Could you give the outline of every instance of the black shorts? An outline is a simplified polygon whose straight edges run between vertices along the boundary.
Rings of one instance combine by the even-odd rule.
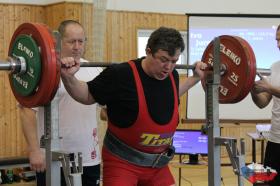
[[[268,166],[276,170],[278,174],[277,175],[274,179],[273,181],[269,182],[269,185],[272,186],[280,186],[280,151],[280,144],[268,141],[266,148],[265,154],[264,165],[265,167]]]

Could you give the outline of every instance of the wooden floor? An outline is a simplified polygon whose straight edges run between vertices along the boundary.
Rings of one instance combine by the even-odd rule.
[[[205,165],[185,165],[184,168],[181,168],[182,172],[181,173],[181,186],[208,186],[208,167]],[[222,178],[221,186],[238,186],[238,182],[237,177],[233,172],[232,167],[228,166],[224,167],[225,166],[221,167],[221,180]],[[176,181],[176,186],[179,186],[179,170],[178,166],[174,166],[173,167],[172,162],[170,167]],[[244,179],[244,186],[252,186],[252,184],[248,182],[248,181]]]
[[[201,159],[200,157],[200,165],[192,165],[180,164],[177,160],[173,160],[169,165],[171,171],[176,181],[176,186],[179,186],[179,168],[181,168],[181,186],[208,186],[208,172],[207,159]],[[238,181],[237,176],[233,173],[233,169],[232,166],[223,166],[219,167],[221,170],[221,186],[238,186]],[[246,179],[242,179],[244,180],[244,186],[252,186],[253,184],[246,180]],[[222,163],[229,163],[229,162],[228,158],[222,158]],[[251,157],[249,156],[246,161],[247,163],[251,161]],[[258,160],[258,155],[257,158]]]

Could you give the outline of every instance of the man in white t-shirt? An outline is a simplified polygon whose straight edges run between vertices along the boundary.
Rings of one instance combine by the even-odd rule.
[[[279,174],[268,184],[271,186],[280,186],[280,157],[279,159],[280,153],[280,61],[273,63],[271,69],[271,75],[267,78],[261,77],[261,80],[255,82],[254,86],[251,92],[252,98],[255,104],[260,108],[264,108],[269,104],[272,99],[273,102],[271,122],[271,127],[268,141],[265,154],[264,166],[268,166],[276,170]],[[280,50],[280,24],[276,31],[276,36],[277,46]]]
[[[98,117],[96,105],[84,105],[77,102],[68,94],[64,87],[62,82],[58,90],[59,96],[59,136],[61,136],[60,144],[61,150],[69,152],[82,152],[83,165],[82,184],[86,186],[95,186],[99,185],[100,179],[100,162],[101,162],[97,131],[97,117]],[[40,148],[40,139],[44,132],[44,108],[40,107],[32,109],[20,107],[20,114],[22,122],[23,130],[28,146],[30,165],[32,170],[36,171],[37,179],[37,185],[42,186],[46,185],[45,174],[46,165],[44,152]],[[80,57],[83,56],[86,39],[83,27],[80,23],[72,20],[66,20],[61,23],[58,30],[61,34],[61,57],[74,57],[84,62],[86,61]],[[76,73],[77,78],[88,81],[98,75],[102,70],[102,68],[81,68],[77,74]],[[62,173],[61,185],[66,185],[63,175]]]

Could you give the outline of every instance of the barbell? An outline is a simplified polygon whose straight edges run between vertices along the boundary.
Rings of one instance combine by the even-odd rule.
[[[0,61],[0,70],[5,70],[10,71],[9,76],[10,86],[15,97],[20,104],[26,107],[33,107],[42,106],[50,102],[53,98],[58,88],[60,77],[60,63],[57,62],[57,54],[55,50],[56,44],[55,38],[47,25],[39,23],[22,23],[16,30],[13,35],[10,43],[7,61]],[[219,99],[219,103],[235,103],[243,99],[248,94],[252,87],[255,79],[256,71],[256,62],[254,52],[248,43],[242,38],[235,36],[224,35],[220,37],[221,83],[219,87],[220,94]],[[213,40],[207,47],[204,52],[201,60],[209,65],[209,70],[213,64]],[[81,63],[81,67],[106,67],[118,63],[94,62]],[[176,65],[176,69],[195,69],[195,65]],[[258,69],[258,72],[267,75],[270,73],[268,69]],[[201,84],[205,85],[204,80]]]

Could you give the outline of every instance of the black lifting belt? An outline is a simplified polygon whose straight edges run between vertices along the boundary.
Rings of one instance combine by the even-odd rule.
[[[104,140],[104,144],[107,149],[112,153],[116,155],[120,158],[129,162],[136,165],[146,167],[159,168],[163,167],[168,164],[170,160],[172,160],[175,150],[173,146],[170,146],[167,151],[164,152],[159,154],[153,154],[142,152],[127,145],[122,142],[109,131],[107,130]]]

